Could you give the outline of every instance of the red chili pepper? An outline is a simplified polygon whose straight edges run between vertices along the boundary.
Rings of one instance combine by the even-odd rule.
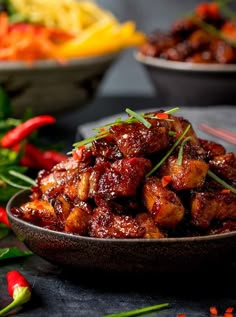
[[[211,2],[213,3],[202,3],[197,6],[195,11],[197,16],[200,18],[209,17],[214,19],[218,19],[220,16],[219,5],[215,2]]]
[[[171,176],[167,175],[165,176],[163,176],[161,180],[162,186],[165,187],[172,181]]]
[[[184,314],[178,314],[177,317],[186,317],[186,315]]]
[[[168,119],[169,118],[169,114],[164,112],[163,113],[159,112],[161,113],[157,113],[155,116],[159,119]]]
[[[19,143],[30,135],[39,128],[46,125],[55,123],[55,118],[49,115],[40,115],[42,116],[37,116],[29,119],[16,127],[9,131],[2,137],[1,142],[1,146],[5,148],[10,148],[14,146],[15,144]]]
[[[209,310],[211,315],[216,316],[218,315],[218,311],[216,307],[215,306],[211,306]]]
[[[45,150],[47,151],[43,151],[42,154],[43,158],[48,161],[53,165],[52,167],[58,163],[67,159],[67,155],[64,154],[56,151],[54,150]]]
[[[10,228],[10,224],[8,219],[6,209],[0,206],[0,223],[2,223],[6,225],[6,226]]]
[[[225,312],[226,313],[233,313],[234,309],[234,307],[228,307]]]
[[[32,144],[28,143],[27,143],[25,147],[25,153],[24,158],[28,158],[28,162],[30,163],[35,162],[35,167],[39,169],[42,169],[49,170],[55,165],[63,160],[67,158],[65,155],[55,151],[51,150],[46,151],[42,151]]]
[[[228,194],[232,192],[228,189],[224,189],[222,190],[221,191],[222,194]]]
[[[80,161],[82,157],[83,153],[83,152],[85,149],[86,148],[85,145],[84,145],[80,146],[81,147],[75,149],[74,151],[73,149],[72,155],[74,159],[75,160],[76,160]]]
[[[19,272],[15,270],[11,271],[9,271],[6,275],[7,282],[8,286],[8,291],[10,295],[13,299],[13,302],[12,302],[7,306],[0,311],[0,316],[3,316],[18,306],[23,304],[29,301],[31,297],[31,289],[30,285],[24,276]]]
[[[227,312],[225,312],[223,316],[224,317],[234,317],[233,313]]]

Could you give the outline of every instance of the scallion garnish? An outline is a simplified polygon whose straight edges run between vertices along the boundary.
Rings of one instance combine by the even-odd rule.
[[[169,110],[165,111],[165,113],[170,114],[175,112],[179,110],[181,108],[178,107],[174,107],[176,108],[173,108]]]
[[[208,170],[208,175],[217,182],[223,186],[228,189],[232,192],[236,194],[236,189],[234,188],[219,177],[215,174],[212,171]]]
[[[130,118],[134,118],[138,121],[142,123],[143,123],[143,124],[146,128],[150,128],[151,127],[151,123],[146,120],[142,114],[140,115],[137,113],[128,108],[127,107],[125,111],[132,117]]]
[[[143,123],[145,127],[149,128],[152,126],[151,124],[146,118],[158,120],[158,116],[157,118],[154,113],[149,113],[147,114],[143,113],[139,114],[132,110],[128,108],[127,107],[126,111],[129,115],[129,116],[126,120],[122,120],[122,118],[121,117],[117,118],[114,122],[106,124],[103,126],[96,128],[92,129],[98,131],[96,135],[83,140],[75,143],[74,142],[73,147],[77,148],[81,146],[87,145],[91,143],[96,140],[100,139],[107,136],[109,133],[109,131],[105,129],[108,128],[114,125],[119,124],[125,123],[130,124],[134,122],[139,122]],[[174,108],[166,111],[163,113],[169,114],[175,112],[180,109],[177,107]],[[164,120],[172,121],[172,119],[166,119]],[[66,154],[68,154],[68,155],[72,153],[72,151]],[[101,131],[104,130],[106,131]]]
[[[81,146],[88,145],[90,143],[91,143],[96,140],[106,137],[108,134],[108,132],[106,132],[97,134],[96,135],[81,141],[74,143],[73,146],[77,148]]]
[[[185,143],[191,139],[190,135],[189,137],[185,138],[182,142],[180,146],[180,149],[179,150],[177,163],[179,166],[182,165],[183,155],[183,151]]]
[[[137,309],[125,312],[118,313],[106,315],[102,317],[126,317],[137,316],[142,314],[159,310],[166,308],[167,308],[171,305],[168,303],[163,303],[165,304],[160,304],[152,306],[146,307],[139,309]]]
[[[31,178],[23,174],[13,170],[9,170],[9,174],[26,182],[27,183],[32,184],[30,185],[36,186],[36,182]]]
[[[191,126],[192,125],[188,125],[187,127],[182,134],[173,145],[169,151],[167,153],[161,160],[161,161],[158,162],[158,164],[156,164],[152,170],[147,174],[146,173],[146,177],[148,177],[152,175],[165,161],[170,155],[173,151],[178,145],[187,133],[189,130]]]
[[[168,134],[170,136],[175,136],[176,134],[176,132],[174,131],[169,131]]]

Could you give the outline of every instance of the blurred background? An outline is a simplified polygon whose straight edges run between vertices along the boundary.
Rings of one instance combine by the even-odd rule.
[[[97,3],[110,10],[122,21],[129,20],[135,20],[138,29],[148,33],[156,29],[168,29],[171,23],[175,21],[178,18],[192,11],[196,5],[204,1],[194,0],[123,0],[119,1],[115,0],[97,0]],[[143,67],[135,61],[133,57],[134,49],[129,49],[123,53],[121,57],[110,69],[98,92],[99,96],[110,95],[137,95],[154,96],[154,89]],[[234,0],[231,3],[232,8],[236,8],[236,1]]]

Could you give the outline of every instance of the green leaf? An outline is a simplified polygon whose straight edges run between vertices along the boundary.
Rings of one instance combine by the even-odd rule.
[[[6,225],[0,223],[0,240],[5,238],[9,234],[10,230]]]
[[[23,251],[16,247],[11,247],[9,248],[0,248],[0,261],[3,260],[14,258],[23,257],[28,256],[34,254],[30,251]]]

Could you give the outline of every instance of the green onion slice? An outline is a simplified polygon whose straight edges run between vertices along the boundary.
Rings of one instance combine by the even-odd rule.
[[[173,145],[171,148],[167,153],[154,167],[147,175],[146,173],[146,177],[148,177],[152,175],[165,161],[171,154],[181,141],[187,133],[189,130],[191,126],[192,125],[188,125],[184,132],[182,134]]]

